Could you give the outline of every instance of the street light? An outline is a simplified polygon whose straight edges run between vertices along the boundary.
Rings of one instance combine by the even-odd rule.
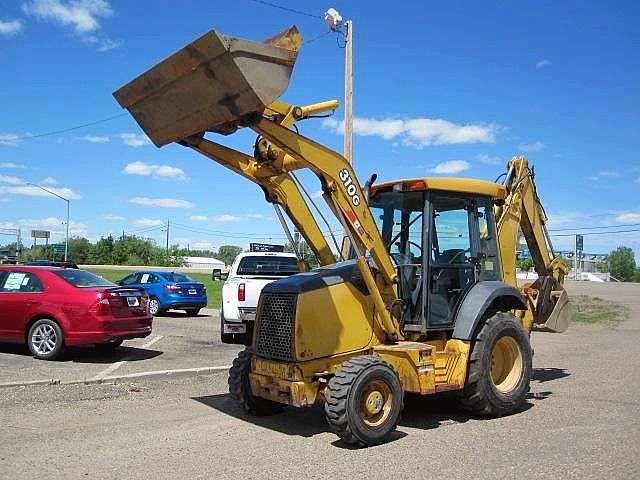
[[[68,252],[69,230],[70,208],[70,200],[46,188],[36,184],[30,183],[26,183],[26,185],[33,186],[38,188],[54,196],[63,200],[67,203],[67,214],[66,227],[65,246],[64,261],[66,262],[68,259]]]

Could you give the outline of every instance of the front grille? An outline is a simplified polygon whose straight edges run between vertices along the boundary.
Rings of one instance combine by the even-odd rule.
[[[258,330],[256,336],[256,354],[261,357],[283,361],[294,361],[293,345],[294,337],[297,294],[262,293],[256,326]]]

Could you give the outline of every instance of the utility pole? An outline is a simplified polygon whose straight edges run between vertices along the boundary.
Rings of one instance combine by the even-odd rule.
[[[345,38],[344,87],[344,143],[343,154],[349,163],[353,164],[353,74],[353,22],[349,20],[343,22],[343,18],[335,8],[329,8],[324,15],[325,22],[333,32],[342,32]]]
[[[344,155],[348,162],[353,165],[353,75],[353,65],[352,61],[353,53],[353,24],[350,20],[345,22],[344,26],[345,30],[345,85],[344,100],[345,104],[344,121]]]
[[[167,262],[169,262],[169,234],[170,224],[169,219],[167,219],[166,232],[166,250]]]
[[[25,185],[36,187],[64,201],[67,203],[67,214],[66,225],[65,248],[65,252],[64,261],[66,262],[68,259],[69,230],[70,214],[70,200],[46,188],[36,184],[30,183],[26,183]],[[36,243],[34,238],[34,248]]]

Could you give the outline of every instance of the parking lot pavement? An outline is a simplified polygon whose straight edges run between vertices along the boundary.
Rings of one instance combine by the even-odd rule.
[[[248,417],[228,397],[225,373],[160,381],[146,381],[115,385],[70,385],[0,389],[0,471],[5,478],[136,478],[147,479],[182,478],[367,478],[371,479],[410,478],[542,478],[565,479],[640,478],[640,402],[638,395],[640,352],[640,285],[602,286],[569,284],[569,291],[618,300],[631,308],[631,317],[617,326],[573,326],[566,334],[534,334],[534,379],[526,407],[519,414],[495,419],[474,419],[456,408],[452,397],[426,398],[409,396],[398,431],[389,443],[368,449],[349,449],[328,432],[321,409],[299,410],[291,409],[272,417]]]
[[[187,317],[183,312],[169,312],[154,319],[153,332],[148,338],[125,341],[121,347],[112,353],[99,353],[92,347],[72,348],[58,361],[43,361],[34,359],[25,346],[0,344],[0,383],[33,381],[54,379],[64,382],[87,380],[112,375],[124,375],[142,372],[220,366],[230,365],[240,347],[222,344],[219,339],[219,313],[214,310],[203,310],[198,317]]]

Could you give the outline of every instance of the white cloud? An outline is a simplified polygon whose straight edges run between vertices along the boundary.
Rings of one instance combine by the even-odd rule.
[[[129,199],[129,203],[145,206],[157,207],[162,208],[181,208],[185,209],[194,207],[193,203],[182,199],[162,198],[136,197]]]
[[[190,216],[190,220],[199,222],[206,221],[207,219],[207,217],[203,215],[192,215],[194,216]]]
[[[39,229],[48,230],[57,235],[61,238],[65,232],[65,224],[66,220],[53,217],[46,217],[48,218],[36,219],[23,219],[13,222],[0,222],[0,228],[8,228],[13,229],[17,228],[30,229]],[[86,224],[70,220],[69,227],[69,232],[70,236],[87,236],[88,228]]]
[[[545,144],[539,141],[537,141],[532,143],[524,144],[519,145],[519,149],[524,152],[530,153],[533,152],[537,152],[542,150],[547,147],[546,146]]]
[[[616,221],[620,222],[621,223],[640,223],[640,212],[626,212],[628,213],[623,213],[617,216],[616,217]]]
[[[20,164],[18,164],[11,162],[0,162],[0,168],[11,169],[21,169],[25,168],[25,166]]]
[[[9,37],[15,35],[21,31],[23,26],[20,20],[5,20],[7,21],[0,20],[0,36],[4,36]]]
[[[108,136],[90,135],[86,135],[80,138],[91,143],[106,143],[110,142],[110,138]]]
[[[604,179],[612,178],[616,178],[621,176],[621,173],[617,171],[607,170],[605,171],[600,171],[593,175],[586,176],[585,178],[588,180],[596,182],[601,180]]]
[[[551,63],[549,60],[545,59],[541,59],[535,64],[536,69],[541,69],[547,67],[551,65]]]
[[[32,0],[23,5],[23,11],[27,14],[35,16],[40,19],[57,23],[63,26],[72,26],[77,34],[86,34],[100,29],[100,20],[113,16],[113,10],[107,0],[71,0],[67,1],[59,0]]]
[[[126,219],[122,216],[115,214],[105,214],[104,216],[103,214],[103,219],[110,221],[121,221]]]
[[[224,223],[237,222],[241,220],[241,217],[228,214],[221,214],[223,215],[218,215],[211,217],[211,221],[218,223]]]
[[[11,146],[16,146],[19,142],[20,137],[17,134],[13,133],[0,133],[0,145]]]
[[[52,177],[47,177],[40,182],[40,184],[45,185],[57,185],[57,183],[58,183],[56,179]]]
[[[467,170],[471,168],[471,165],[467,161],[461,160],[453,160],[437,164],[433,169],[432,167],[429,171],[430,173],[439,174],[456,174]]]
[[[151,144],[150,140],[144,134],[128,133],[122,133],[118,135],[121,139],[125,145],[133,147],[139,147]]]
[[[139,227],[152,227],[157,226],[164,225],[165,221],[159,219],[155,219],[141,218],[134,221],[134,224]]]
[[[362,136],[377,136],[389,140],[400,137],[402,145],[420,149],[426,146],[434,145],[480,143],[495,143],[495,134],[498,128],[496,125],[473,124],[461,125],[442,119],[419,118],[402,120],[389,118],[380,120],[367,118],[356,118],[354,120],[354,134]],[[323,120],[323,126],[337,134],[342,134],[344,130],[344,122],[331,118]]]
[[[40,197],[51,197],[51,194],[40,189],[34,186],[26,185],[15,185],[17,186],[4,187],[0,187],[0,194],[7,194]],[[54,188],[52,187],[47,189],[66,199],[71,200],[76,200],[82,198],[79,194],[68,188]]]
[[[323,191],[321,190],[319,190],[311,194],[311,197],[314,199],[318,199],[322,198],[323,194]]]
[[[493,156],[485,154],[480,154],[475,157],[480,161],[480,162],[489,165],[502,165],[504,162],[501,158],[497,156]]]
[[[0,183],[5,183],[15,185],[22,185],[24,182],[19,178],[15,176],[0,175]]]
[[[183,170],[179,168],[166,165],[156,165],[137,161],[127,164],[121,173],[132,175],[150,176],[151,175],[158,177],[168,177],[173,179],[186,180],[187,178]]]

